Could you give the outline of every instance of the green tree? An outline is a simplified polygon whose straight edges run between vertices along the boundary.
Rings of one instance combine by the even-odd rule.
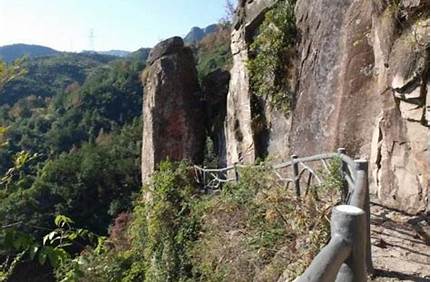
[[[21,76],[26,73],[25,67],[23,69],[22,64],[23,60],[18,60],[13,63],[9,65],[7,64],[2,61],[0,61],[0,87],[4,86],[5,84],[13,79],[18,77]]]

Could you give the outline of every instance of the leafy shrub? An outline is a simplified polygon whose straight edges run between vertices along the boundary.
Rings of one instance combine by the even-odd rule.
[[[291,108],[293,101],[293,94],[289,92],[286,77],[290,50],[293,46],[296,34],[294,12],[295,0],[280,0],[271,10],[266,13],[264,21],[259,28],[258,33],[250,47],[250,58],[247,65],[250,75],[250,83],[254,94],[260,97],[268,98],[271,105],[286,112]]]
[[[202,221],[202,235],[192,249],[195,271],[201,275],[201,281],[276,281],[283,273],[290,279],[298,276],[327,241],[329,236],[329,228],[328,213],[334,202],[330,199],[336,197],[322,197],[322,201],[316,201],[315,197],[311,194],[302,199],[298,199],[293,190],[286,190],[284,186],[275,179],[270,169],[263,167],[242,169],[239,183],[225,186],[221,194],[208,200],[204,205]],[[327,190],[327,196],[335,192],[335,190]]]
[[[162,162],[158,172],[154,174],[151,184],[144,187],[144,193],[149,195],[150,199],[144,203],[140,203],[135,208],[135,215],[138,215],[133,222],[131,227],[132,241],[132,245],[135,250],[142,250],[145,257],[145,281],[180,281],[191,276],[192,265],[186,251],[189,244],[196,238],[197,222],[192,213],[192,207],[197,188],[192,179],[185,163],[181,163],[177,166],[169,162]]]
[[[101,255],[88,250],[81,258],[82,264],[75,273],[81,273],[81,281],[186,281],[193,276],[191,260],[187,251],[192,243],[197,238],[198,222],[193,210],[196,199],[197,188],[190,174],[188,166],[184,163],[175,164],[170,162],[161,162],[159,170],[153,176],[151,183],[142,188],[144,195],[151,195],[146,200],[136,202],[131,220],[126,229],[112,233],[106,244],[106,249]],[[118,248],[120,242],[116,242],[120,237],[130,242],[130,249]]]
[[[339,168],[335,162],[330,172],[321,175],[325,180],[323,185],[315,188],[320,190],[318,201],[315,193],[309,193],[302,198],[297,198],[293,189],[286,190],[284,184],[279,182],[270,169],[264,166],[255,168],[241,168],[239,182],[225,185],[222,191],[211,195],[199,194],[186,163],[175,164],[163,161],[151,181],[143,190],[143,200],[136,202],[131,221],[123,218],[128,224],[116,224],[116,233],[111,233],[102,253],[88,250],[79,258],[81,263],[75,273],[81,273],[80,281],[274,281],[283,276],[289,279],[299,276],[329,239],[329,212],[339,199],[338,178]]]
[[[196,47],[197,66],[197,70],[200,81],[207,75],[217,69],[229,69],[232,63],[232,57],[230,49],[230,27],[228,26],[219,25],[218,31],[209,34],[202,39]]]

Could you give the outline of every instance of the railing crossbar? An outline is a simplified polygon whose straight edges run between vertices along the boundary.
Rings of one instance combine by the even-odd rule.
[[[369,195],[368,186],[368,162],[363,160],[354,160],[345,154],[345,149],[341,148],[335,153],[326,153],[300,158],[295,155],[291,155],[291,160],[271,166],[234,164],[223,168],[204,168],[194,165],[195,176],[196,182],[208,189],[220,189],[224,183],[236,181],[240,181],[241,169],[246,168],[266,168],[271,170],[279,180],[285,183],[285,188],[289,190],[289,184],[293,184],[297,197],[301,197],[301,183],[306,183],[305,195],[309,194],[313,181],[320,185],[323,181],[316,172],[317,167],[308,163],[319,162],[325,171],[331,172],[327,161],[334,158],[339,158],[342,163],[340,171],[344,180],[342,198],[346,204],[347,209],[356,208],[365,211],[365,216],[356,216],[342,210],[337,211],[339,218],[333,216],[333,221],[331,221],[332,238],[329,244],[324,247],[298,281],[364,281],[364,264],[370,274],[373,270],[371,257]],[[335,228],[348,237],[347,241],[336,236],[334,232]],[[332,259],[337,260],[336,264],[329,265]],[[300,179],[308,172],[308,179]],[[343,224],[350,220],[353,224]],[[284,173],[293,177],[285,177]],[[353,228],[348,230],[342,228]],[[328,260],[328,256],[333,258]]]

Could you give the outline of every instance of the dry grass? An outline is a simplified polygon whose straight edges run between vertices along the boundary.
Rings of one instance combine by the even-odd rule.
[[[242,174],[240,183],[224,188],[223,192],[216,196],[209,198],[201,208],[202,216],[201,222],[203,228],[198,241],[192,251],[193,264],[201,274],[201,281],[276,281],[282,276],[288,280],[292,280],[302,273],[317,253],[327,242],[329,238],[329,215],[331,208],[336,202],[332,199],[337,199],[337,189],[325,189],[324,197],[321,192],[318,202],[310,195],[298,200],[292,191],[288,191],[272,177],[271,173],[265,169],[246,169]]]

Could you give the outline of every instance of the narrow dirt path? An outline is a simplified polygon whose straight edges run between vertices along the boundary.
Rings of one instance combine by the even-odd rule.
[[[371,209],[371,238],[373,259],[374,267],[376,270],[374,281],[413,281],[417,282],[430,281],[430,261],[429,232],[430,228],[429,215],[411,216],[386,208],[378,204],[376,200],[372,200]]]

